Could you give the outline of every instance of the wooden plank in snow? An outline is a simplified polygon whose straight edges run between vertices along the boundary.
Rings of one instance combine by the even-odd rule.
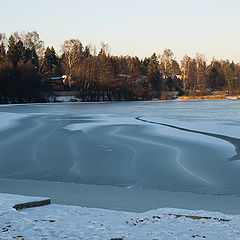
[[[13,208],[17,209],[15,210],[20,210],[25,208],[29,208],[42,206],[47,205],[51,203],[51,200],[49,199],[45,199],[43,200],[35,201],[23,203],[14,205]]]

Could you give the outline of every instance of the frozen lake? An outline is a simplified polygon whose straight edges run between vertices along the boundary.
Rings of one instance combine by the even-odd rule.
[[[161,207],[173,207],[193,209],[201,209],[231,213],[240,213],[239,199],[240,189],[240,109],[238,100],[224,100],[220,101],[172,101],[150,102],[112,103],[70,103],[48,104],[0,105],[0,192],[40,196],[50,196],[55,203],[69,204],[140,212]]]

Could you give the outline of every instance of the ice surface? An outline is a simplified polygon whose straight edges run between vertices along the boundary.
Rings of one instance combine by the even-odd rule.
[[[86,103],[38,104],[0,106],[0,116],[8,116],[6,123],[12,124],[9,120],[14,119],[18,116],[29,116],[20,120],[14,128],[5,128],[0,134],[0,178],[1,192],[53,197],[54,202],[87,206],[101,207],[139,212],[160,207],[176,207],[198,209],[216,210],[229,213],[240,213],[238,203],[240,191],[239,136],[240,118],[239,101],[228,101],[170,102],[150,102],[90,104]],[[116,197],[115,201],[110,201],[112,193]]]
[[[27,117],[27,114],[15,113],[4,112],[0,112],[0,131],[6,130],[6,129],[15,127],[17,125],[18,121],[19,120],[24,118]]]

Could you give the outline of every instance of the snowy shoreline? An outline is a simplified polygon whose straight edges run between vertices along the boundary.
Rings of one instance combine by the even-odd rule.
[[[0,193],[0,239],[9,240],[14,238],[21,239],[45,239],[49,240],[54,239],[67,239],[71,240],[84,239],[84,240],[121,238],[125,240],[134,240],[143,239],[147,240],[158,239],[214,239],[222,240],[229,239],[239,239],[240,233],[240,215],[228,215],[220,213],[200,210],[188,210],[172,208],[165,208],[139,213],[121,212],[110,210],[99,209],[70,206],[53,204],[45,206],[25,209],[18,211],[12,208],[13,205],[24,201],[32,201],[41,199],[42,198],[5,194]]]

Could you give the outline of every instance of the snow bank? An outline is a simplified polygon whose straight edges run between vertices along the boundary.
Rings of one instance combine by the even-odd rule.
[[[158,239],[216,239],[220,240],[231,239],[239,239],[240,231],[240,215],[233,216],[215,212],[183,210],[166,208],[140,213],[118,212],[118,211],[59,205],[54,204],[42,207],[28,209],[17,211],[12,208],[13,203],[32,200],[34,198],[21,196],[5,194],[0,194],[0,238],[5,240],[10,239],[66,239],[70,240],[85,239],[83,240],[122,238],[126,240],[134,239],[132,240],[143,239],[147,240]]]
[[[80,100],[81,99],[74,97],[76,96],[57,96],[55,97],[50,97],[49,100],[51,102],[79,102]]]

